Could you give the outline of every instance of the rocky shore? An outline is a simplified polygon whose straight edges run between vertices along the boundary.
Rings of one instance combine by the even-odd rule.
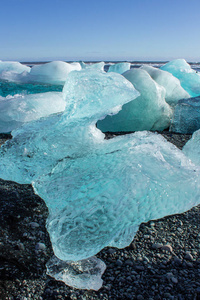
[[[200,223],[199,218],[200,206],[196,207],[185,213],[171,216],[141,224],[139,229],[130,246],[121,250],[113,248],[106,248],[96,255],[106,263],[107,268],[103,276],[103,287],[98,291],[77,290],[57,281],[46,275],[45,264],[53,254],[51,245],[45,225],[45,221],[48,214],[47,208],[43,200],[34,194],[31,185],[22,185],[12,182],[0,180],[0,299],[18,300],[37,299],[41,300],[66,299],[135,299],[139,300],[154,299],[180,299],[200,299]],[[166,131],[162,133],[165,138],[181,149],[191,136],[170,133]],[[11,136],[0,135],[0,144]],[[108,133],[107,138],[112,137]]]

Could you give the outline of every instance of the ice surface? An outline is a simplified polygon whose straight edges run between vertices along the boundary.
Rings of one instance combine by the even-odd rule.
[[[63,94],[60,92],[48,92],[44,93],[29,95],[23,95],[7,96],[6,98],[0,97],[0,132],[3,133],[11,132],[13,130],[19,127],[24,123],[39,119],[39,118],[47,116],[51,114],[59,112],[64,111],[65,107],[65,102],[63,98]]]
[[[80,156],[80,147],[82,156],[104,141],[104,135],[95,126],[96,121],[104,116],[118,111],[122,105],[138,96],[138,92],[134,88],[131,83],[122,76],[116,73],[106,73],[98,71],[88,70],[83,71],[75,71],[70,73],[65,84],[63,91],[64,98],[66,102],[66,108],[64,113],[60,115],[56,115],[27,124],[12,133],[14,139],[10,141],[1,148],[0,171],[0,177],[23,183],[29,183],[36,177],[51,169],[55,162],[62,159],[67,156],[72,157]]]
[[[108,140],[104,140],[104,135],[94,126],[98,119],[120,110],[120,106],[136,98],[138,93],[129,81],[119,74],[94,71],[90,70],[71,72],[68,76],[63,92],[66,103],[65,112],[28,123],[13,132],[13,138],[1,147],[0,154],[0,177],[20,182],[32,182],[34,189],[44,200],[49,210],[47,225],[55,255],[64,262],[56,261],[54,267],[51,261],[48,265],[48,273],[55,277],[70,283],[79,288],[94,288],[94,282],[91,278],[92,286],[85,285],[80,277],[75,281],[68,276],[72,266],[76,267],[76,263],[69,263],[68,261],[81,261],[77,264],[82,268],[85,259],[94,255],[105,246],[112,246],[122,248],[130,244],[141,222],[159,218],[170,214],[182,212],[199,203],[200,193],[199,171],[182,152],[159,135],[145,131]],[[99,287],[99,278],[95,278],[95,289]],[[151,78],[143,69],[139,71],[148,75],[144,78]],[[65,270],[59,270],[64,265]],[[104,265],[100,270],[104,271]]]
[[[122,74],[127,71],[131,69],[130,68],[131,64],[126,62],[122,63],[120,63],[114,64],[109,67],[108,72],[115,72],[121,74]]]
[[[182,87],[188,92],[191,97],[195,97],[200,95],[200,73],[199,73],[192,69],[188,63],[183,59],[178,59],[169,62],[161,67],[160,69],[170,72],[173,76],[177,77],[180,81]]]
[[[86,63],[82,62],[81,63],[80,62],[82,69],[90,69],[95,70],[104,71],[105,62],[104,64],[104,62],[92,63]]]
[[[0,61],[0,78],[3,72],[11,72],[11,71],[19,74],[24,72],[24,71],[29,73],[31,68],[18,62],[8,61]]]
[[[183,148],[183,153],[188,157],[197,165],[200,167],[200,130],[198,130],[194,132],[191,139],[187,142]]]
[[[137,99],[124,105],[121,111],[117,114],[113,116],[108,116],[103,120],[102,120],[97,123],[97,127],[104,132],[108,131],[112,132],[123,131],[153,130],[163,130],[169,126],[172,113],[170,106],[165,102],[165,92],[164,88],[156,83],[145,70],[139,69],[131,69],[123,74],[124,77],[128,79],[141,94]]]
[[[6,97],[7,96],[13,96],[16,94],[21,94],[23,95],[41,93],[50,92],[52,91],[61,92],[63,88],[63,86],[62,85],[42,84],[34,84],[28,83],[24,84],[22,83],[10,82],[3,80],[1,81],[0,82],[0,96]]]
[[[166,91],[165,98],[166,102],[172,106],[175,106],[178,102],[178,100],[183,99],[189,98],[190,96],[181,86],[180,81],[170,73],[157,68],[151,66],[143,65],[141,68],[148,72],[149,74],[152,78],[154,80],[160,85],[164,87]]]
[[[200,97],[196,97],[194,98],[184,99],[179,101],[175,108],[174,114],[170,128],[170,131],[175,132],[186,134],[191,134],[195,131],[199,129],[200,129]]]
[[[55,255],[47,262],[47,274],[56,279],[65,282],[67,285],[75,287],[75,288],[99,290],[101,287],[103,282],[100,276],[105,272],[106,266],[103,261],[95,257],[93,257],[80,261],[75,262],[65,261],[59,260]]]
[[[53,84],[64,84],[67,78],[68,74],[72,71],[77,70],[81,70],[81,67],[79,63],[74,63],[70,64],[62,61],[54,61],[49,63],[38,65],[36,65],[31,68],[30,76],[29,80],[32,82],[50,83]]]

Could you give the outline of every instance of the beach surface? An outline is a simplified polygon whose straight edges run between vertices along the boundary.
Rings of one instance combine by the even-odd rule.
[[[98,291],[78,290],[70,287],[47,276],[45,264],[53,254],[50,240],[45,225],[45,221],[48,215],[48,210],[43,200],[34,193],[31,185],[22,185],[12,182],[0,180],[0,299],[19,300],[33,299],[38,300],[46,299],[50,300],[57,299],[135,299],[140,300],[153,299],[192,299],[200,299],[200,223],[199,218],[200,206],[195,207],[185,213],[171,216],[141,224],[139,229],[130,246],[124,249],[106,248],[96,255],[106,263],[107,268],[103,276],[103,287]],[[189,135],[173,134],[166,131],[161,134],[169,141],[181,149],[191,136]],[[0,145],[7,139],[12,137],[8,135],[0,135]],[[107,134],[107,138],[111,138],[114,134]]]

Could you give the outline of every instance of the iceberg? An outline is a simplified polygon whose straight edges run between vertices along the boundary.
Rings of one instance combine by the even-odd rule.
[[[174,114],[170,127],[170,131],[180,133],[187,134],[191,134],[195,131],[199,129],[200,129],[200,97],[193,97],[195,98],[184,99],[179,101],[175,108]]]
[[[199,168],[200,166],[200,130],[198,130],[194,132],[191,139],[187,142],[183,148],[183,152],[186,156],[190,158],[192,162],[196,164]]]
[[[104,135],[95,125],[98,120],[109,114],[117,113],[124,104],[136,101],[139,94],[128,80],[120,74],[114,73],[106,73],[89,69],[88,70],[71,72],[68,76],[63,91],[63,96],[66,103],[64,112],[24,124],[22,127],[12,132],[13,139],[5,143],[0,149],[0,177],[23,183],[32,182],[35,192],[43,198],[49,210],[47,225],[55,255],[47,264],[48,274],[77,288],[99,289],[102,283],[99,277],[105,269],[105,265],[92,257],[105,246],[111,246],[121,248],[129,245],[141,222],[159,218],[171,214],[183,212],[199,203],[200,193],[199,171],[193,163],[177,148],[155,133],[145,131],[106,140]],[[146,74],[144,78],[151,78],[146,71],[140,70],[141,75]]]
[[[119,63],[111,65],[110,66],[108,70],[108,72],[115,72],[121,74],[122,74],[127,71],[131,69],[130,68],[131,64],[127,62],[122,62],[124,63]]]
[[[122,110],[118,114],[114,115],[109,115],[104,119],[97,122],[97,127],[104,132],[109,132],[151,130],[162,130],[169,127],[170,122],[172,115],[172,111],[170,107],[165,100],[165,89],[161,86],[157,84],[145,70],[141,69],[132,69],[122,74],[126,78],[127,78],[140,93],[139,97],[133,101],[123,105]]]
[[[179,79],[182,87],[185,90],[189,93],[190,97],[195,97],[200,95],[200,74],[191,68],[189,64],[183,59],[177,59],[167,63],[160,68],[162,70],[170,72],[171,74]]]
[[[45,93],[36,94],[28,95],[23,95],[7,96],[6,98],[0,97],[0,133],[8,133],[24,124],[24,123],[39,119],[39,118],[47,116],[51,114],[60,112],[65,110],[65,102],[63,98],[63,94],[60,92],[47,92]]]
[[[158,83],[159,85],[164,87],[166,92],[165,97],[165,101],[172,107],[173,107],[177,104],[180,99],[185,99],[190,98],[190,96],[181,86],[179,79],[175,77],[170,73],[169,72],[150,66],[144,65],[140,68],[148,72],[152,79]]]

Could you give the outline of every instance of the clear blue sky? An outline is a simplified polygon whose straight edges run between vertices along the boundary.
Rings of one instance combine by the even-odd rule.
[[[70,0],[1,0],[0,13],[0,60],[36,61],[47,60],[169,60],[177,58],[184,58],[189,61],[200,61],[200,0]]]

